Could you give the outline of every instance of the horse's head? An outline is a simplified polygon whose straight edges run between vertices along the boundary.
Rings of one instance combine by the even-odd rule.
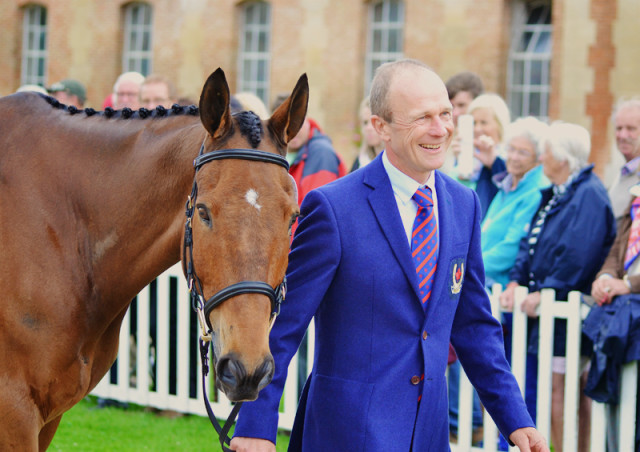
[[[270,327],[279,306],[288,259],[291,227],[298,213],[296,187],[287,170],[286,145],[298,132],[305,118],[309,91],[306,75],[301,76],[291,95],[273,114],[269,120],[261,121],[254,113],[246,112],[230,115],[230,93],[223,71],[219,69],[208,78],[203,88],[199,105],[201,120],[207,132],[201,154],[196,160],[196,173],[190,206],[193,214],[190,228],[187,220],[184,264],[188,275],[192,264],[193,280],[202,308],[202,318],[211,331],[217,385],[231,401],[254,400],[261,389],[270,382],[274,372],[274,363],[269,348],[268,338]]]

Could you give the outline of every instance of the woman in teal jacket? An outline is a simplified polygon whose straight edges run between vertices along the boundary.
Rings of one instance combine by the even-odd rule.
[[[548,126],[535,118],[527,117],[516,120],[508,127],[506,135],[507,150],[506,171],[495,176],[493,180],[499,190],[490,205],[482,224],[481,246],[485,269],[487,287],[491,287],[495,282],[505,286],[509,281],[509,272],[515,263],[520,241],[527,234],[530,221],[540,202],[541,196],[540,189],[551,184],[544,174],[539,159],[543,151],[543,140]]]

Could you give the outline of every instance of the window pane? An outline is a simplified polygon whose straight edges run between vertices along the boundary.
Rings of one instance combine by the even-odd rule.
[[[267,79],[267,62],[263,60],[261,60],[257,62],[257,69],[256,80],[262,82],[266,81]]]
[[[373,9],[374,21],[377,22],[382,22],[383,18],[383,3],[381,2],[374,5]]]
[[[521,52],[525,52],[528,51],[528,48],[530,44],[533,34],[532,32],[528,31],[524,32],[522,36],[518,46],[517,51]]]
[[[388,51],[391,52],[396,52],[400,50],[401,48],[401,34],[400,30],[390,30],[388,36],[389,34]]]
[[[551,53],[551,38],[550,33],[544,32],[539,34],[535,47],[534,51],[537,53]]]
[[[261,3],[259,13],[260,11],[260,16],[259,23],[265,25],[268,23],[268,5],[266,4],[262,4]]]
[[[529,115],[536,116],[540,116],[541,114],[540,106],[541,100],[541,93],[537,92],[534,92],[530,94],[529,99]]]
[[[372,51],[375,52],[381,52],[382,50],[382,31],[378,30],[374,30],[373,32]]]
[[[267,51],[268,47],[268,35],[266,31],[260,31],[258,35],[258,52],[259,52],[263,53]]]
[[[531,61],[530,65],[531,69],[530,74],[530,85],[541,85],[543,80],[542,77],[543,68],[542,70],[543,61]]]
[[[391,22],[398,22],[399,20],[400,12],[400,8],[399,3],[395,1],[391,1],[390,3],[389,1],[389,17],[388,21]]]

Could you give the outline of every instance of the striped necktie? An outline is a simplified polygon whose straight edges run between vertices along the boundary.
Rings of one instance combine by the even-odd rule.
[[[437,266],[438,250],[438,237],[437,224],[434,212],[431,190],[429,187],[420,187],[413,196],[412,198],[418,205],[418,210],[414,221],[411,241],[412,257],[415,264],[419,282],[419,291],[421,303],[425,306],[431,294],[435,271]]]
[[[628,240],[627,249],[625,254],[624,267],[625,273],[638,256],[640,252],[640,197],[636,197],[633,202],[631,208],[631,212],[632,223]]]

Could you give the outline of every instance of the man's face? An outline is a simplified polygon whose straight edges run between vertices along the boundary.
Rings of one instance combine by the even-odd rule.
[[[470,103],[472,102],[473,98],[470,92],[466,91],[459,91],[451,100],[453,108],[452,112],[454,125],[457,126],[457,120],[459,115],[466,114]]]
[[[640,154],[640,108],[633,106],[623,108],[617,112],[615,119],[615,133],[617,148],[628,162]]]
[[[128,107],[134,110],[140,109],[139,100],[139,96],[140,86],[134,82],[128,81],[122,81],[119,85],[116,93],[116,97],[114,105],[114,109],[120,109]]]
[[[392,113],[392,122],[387,122],[376,116],[371,117],[377,130],[385,142],[389,161],[398,169],[421,184],[425,183],[432,171],[441,167],[444,162],[446,151],[451,141],[454,127],[452,117],[452,108],[445,85],[436,74],[423,68],[409,68],[397,73],[392,81],[388,96]]]
[[[65,91],[57,91],[53,93],[52,92],[52,96],[60,102],[66,105],[70,106],[74,106],[78,108],[83,108],[83,106],[76,95],[71,94]]]
[[[170,97],[169,89],[165,82],[152,82],[150,83],[144,83],[140,89],[140,106],[150,110],[155,108],[158,106],[162,106],[166,108],[170,108],[172,104]]]

